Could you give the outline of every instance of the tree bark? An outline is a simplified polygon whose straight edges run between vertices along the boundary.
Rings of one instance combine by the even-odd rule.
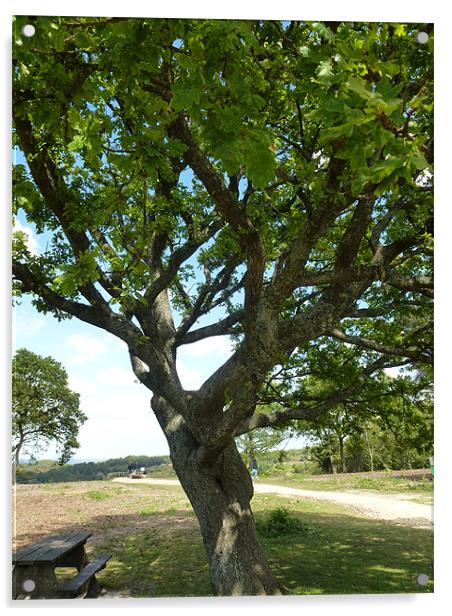
[[[208,466],[199,466],[195,453],[199,445],[184,419],[178,414],[161,398],[154,396],[152,400],[152,406],[168,440],[173,467],[192,505],[199,522],[208,561],[212,588],[215,595],[230,596],[265,595],[277,595],[282,594],[279,586],[272,574],[265,555],[259,542],[254,519],[250,504],[253,494],[253,484],[233,440],[215,461]]]
[[[367,430],[365,429],[364,428],[364,432],[368,449],[370,464],[370,471],[373,472],[374,472],[374,465],[373,454],[370,443]]]
[[[333,455],[330,451],[329,456],[329,458],[331,469],[332,474],[337,474],[337,471],[336,464],[335,464]]]
[[[340,455],[341,465],[341,469],[342,473],[346,473],[345,451],[344,450],[344,440],[342,436],[338,436],[339,444]]]
[[[19,464],[20,452],[20,448],[19,444],[16,448],[14,455],[14,461],[16,468]]]

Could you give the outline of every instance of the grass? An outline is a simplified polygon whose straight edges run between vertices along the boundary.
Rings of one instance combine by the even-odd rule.
[[[101,490],[88,490],[84,495],[92,500],[106,500],[107,498],[111,498],[122,495],[125,491],[124,488],[119,487],[109,484],[103,484]],[[61,494],[65,493],[62,490]]]
[[[290,512],[284,507],[279,507],[266,513],[265,517],[257,520],[256,523],[259,534],[266,538],[294,535],[306,534],[315,531],[314,527],[307,526],[301,519],[290,514]]]
[[[373,477],[354,476],[352,475],[339,478],[335,478],[333,474],[327,479],[319,479],[314,475],[300,477],[300,474],[288,474],[284,476],[270,475],[261,477],[262,482],[271,484],[286,485],[291,487],[309,490],[324,490],[341,491],[353,489],[368,490],[373,490],[386,493],[408,493],[414,495],[425,496],[429,496],[433,494],[433,482],[426,480],[409,480],[399,477],[382,476],[377,478]]]
[[[274,573],[287,594],[420,593],[433,592],[432,571],[433,537],[431,531],[366,518],[342,506],[331,503],[257,494],[253,500],[253,509],[262,543]],[[156,526],[144,531],[129,533],[101,543],[97,551],[113,553],[113,557],[101,578],[108,589],[134,597],[157,596],[206,596],[210,594],[209,578],[201,536],[197,526],[188,528],[171,523],[163,527]],[[140,517],[160,515],[172,517],[176,513],[179,521],[194,516],[186,509],[164,508],[171,500],[167,489],[164,494],[161,508],[140,509]],[[421,573],[426,573],[429,577],[428,586],[419,586],[416,581]],[[171,488],[173,495],[177,494],[178,488]]]
[[[112,497],[112,494],[104,490],[91,490],[85,493],[86,497],[91,499],[94,500],[98,500],[98,501],[107,499]]]
[[[275,575],[291,594],[407,593],[412,592],[433,592],[433,581],[424,587],[418,586],[416,580],[419,574],[425,573],[432,578],[433,538],[431,531],[392,524],[361,517],[338,505],[324,502],[300,500],[290,500],[289,510],[294,519],[300,520],[311,531],[274,537],[262,536],[262,542]],[[268,501],[256,498],[255,508],[257,521],[267,514],[268,508],[275,505],[287,507],[287,499],[281,502],[279,498],[271,497]]]
[[[418,586],[416,579],[422,572],[432,578],[433,533],[429,530],[366,518],[355,511],[334,503],[300,498],[287,498],[274,494],[255,494],[252,504],[260,538],[274,574],[288,594],[415,593],[432,592],[434,583],[430,580],[427,586]],[[52,512],[64,509],[66,517],[62,526],[52,528],[52,533],[82,529],[94,533],[86,545],[90,556],[106,553],[113,555],[107,566],[98,576],[99,580],[108,591],[131,597],[207,596],[211,593],[208,570],[200,531],[187,497],[179,486],[155,486],[139,482],[120,485],[100,481],[40,486],[33,486],[36,498],[41,499],[40,512],[44,511],[49,519],[59,520]],[[26,533],[30,532],[31,519],[21,525]],[[29,485],[22,497],[29,499]],[[318,482],[322,489],[327,489],[323,481]],[[300,487],[308,488],[305,482]]]
[[[107,588],[131,597],[188,596],[207,596],[211,594],[208,570],[205,558],[203,545],[199,534],[171,528],[153,529],[139,532],[103,543],[101,549],[113,555],[106,569],[99,576],[99,580]]]

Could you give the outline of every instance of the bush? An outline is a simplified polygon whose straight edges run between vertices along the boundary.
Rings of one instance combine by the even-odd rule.
[[[290,516],[288,511],[284,508],[280,507],[269,512],[264,521],[257,522],[257,526],[258,530],[263,536],[270,537],[299,534],[307,534],[313,530],[298,519]]]
[[[306,465],[304,464],[293,464],[292,467],[292,472],[295,474],[304,474],[306,471]]]

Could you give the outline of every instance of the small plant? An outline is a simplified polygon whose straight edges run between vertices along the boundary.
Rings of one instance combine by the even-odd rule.
[[[302,474],[306,472],[306,468],[305,464],[293,464],[292,466],[292,470],[291,472],[295,474]]]
[[[257,528],[261,535],[268,537],[274,537],[286,535],[302,534],[306,534],[313,531],[312,527],[307,526],[300,520],[290,516],[289,512],[284,508],[280,507],[269,512],[263,522],[257,522]]]
[[[151,516],[156,515],[159,511],[160,510],[151,507],[141,510],[140,515],[143,516]]]
[[[92,490],[86,493],[87,497],[93,500],[98,500],[98,501],[107,499],[111,497],[111,495],[104,491]]]

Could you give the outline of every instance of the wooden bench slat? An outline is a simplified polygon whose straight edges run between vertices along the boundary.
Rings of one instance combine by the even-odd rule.
[[[55,563],[58,559],[63,557],[80,545],[85,543],[92,533],[79,533],[71,537],[67,537],[60,543],[51,548],[50,550],[39,555],[33,554],[33,562],[42,562]]]
[[[70,551],[87,540],[93,533],[72,533],[68,535],[57,535],[45,538],[28,547],[18,551],[13,556],[13,563],[28,564],[39,562],[53,563]]]
[[[34,543],[27,546],[16,551],[13,555],[13,561],[20,560],[26,556],[41,549],[47,545],[50,541],[61,540],[65,538],[74,536],[79,533],[73,533],[69,535],[65,535],[61,534],[57,535],[42,537]]]
[[[87,565],[74,577],[63,584],[61,588],[61,592],[69,592],[73,593],[78,591],[95,573],[104,568],[105,568],[106,564],[111,557],[111,555],[101,555]]]

